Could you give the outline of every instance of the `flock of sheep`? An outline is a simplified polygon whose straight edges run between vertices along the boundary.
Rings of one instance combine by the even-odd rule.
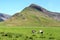
[[[42,36],[43,34],[43,30],[39,30],[39,34],[40,32]],[[32,33],[36,33],[36,31],[34,30],[32,30]]]

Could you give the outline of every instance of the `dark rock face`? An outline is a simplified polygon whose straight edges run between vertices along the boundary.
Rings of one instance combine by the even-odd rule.
[[[42,7],[35,4],[31,4],[29,7],[36,9],[39,11],[43,12],[46,13],[44,12],[49,12],[49,11]]]
[[[32,4],[28,7],[31,7],[38,10],[43,12],[43,8],[37,5],[33,4]],[[44,10],[45,10],[45,9],[44,8]]]
[[[6,14],[0,13],[0,22],[3,21],[4,21],[10,18],[11,16]]]
[[[43,11],[41,7],[34,4],[30,5],[30,7],[34,8],[40,11]]]
[[[42,7],[35,4],[31,4],[29,7],[36,9],[37,9],[37,10],[42,12],[50,17],[54,18],[52,19],[60,20],[60,13],[56,12],[53,12],[49,11]]]

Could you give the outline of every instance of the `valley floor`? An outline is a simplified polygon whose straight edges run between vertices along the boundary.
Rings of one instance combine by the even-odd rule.
[[[0,27],[0,40],[60,40],[60,27]],[[40,32],[39,34],[39,30],[43,30],[43,36]],[[34,33],[32,33],[32,29],[33,30],[37,31]]]

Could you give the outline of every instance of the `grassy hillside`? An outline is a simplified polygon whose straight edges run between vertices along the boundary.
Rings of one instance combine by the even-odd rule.
[[[5,21],[5,22],[0,23],[1,27],[2,25],[9,26],[42,26],[40,27],[44,26],[42,27],[48,26],[60,26],[59,23],[60,25],[60,22],[55,20],[50,17],[49,17],[45,14],[43,12],[39,11],[36,9],[30,7],[26,7],[25,9],[20,12],[15,14],[16,15],[11,16],[13,17],[11,18],[10,19]]]

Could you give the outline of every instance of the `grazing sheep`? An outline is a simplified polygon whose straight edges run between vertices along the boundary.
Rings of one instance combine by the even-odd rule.
[[[33,30],[32,29],[32,33],[35,33],[37,31]]]
[[[43,30],[38,31],[43,35]]]

